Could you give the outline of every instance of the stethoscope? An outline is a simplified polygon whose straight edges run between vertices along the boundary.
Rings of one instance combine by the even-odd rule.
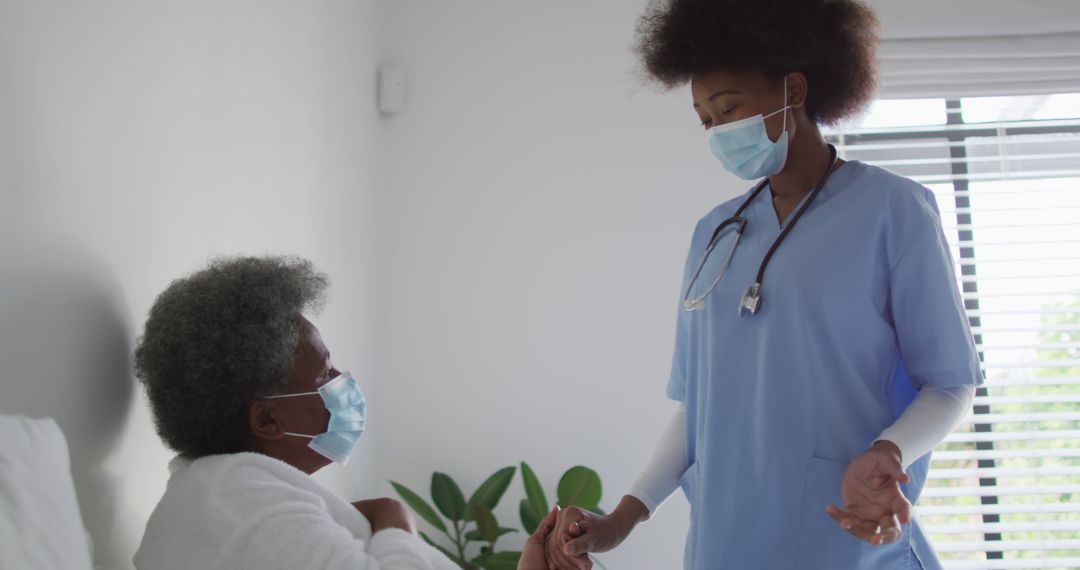
[[[683,308],[687,313],[705,308],[705,298],[714,291],[730,265],[747,224],[747,219],[741,215],[768,184],[768,178],[764,178],[753,190],[747,199],[741,204],[732,217],[725,220],[715,229],[705,250],[702,259],[688,285],[683,300]],[[761,289],[765,271],[771,258],[777,249],[818,195],[834,169],[838,159],[837,152],[834,146],[829,144],[830,158],[829,166],[819,182],[770,247],[760,265],[754,283],[745,292],[739,302],[738,313],[740,319],[747,311],[752,315],[756,314],[762,306]],[[709,256],[718,243],[718,238],[727,227],[734,227],[735,237],[727,258],[716,277],[708,289],[698,297],[691,298],[690,294],[706,263]]]

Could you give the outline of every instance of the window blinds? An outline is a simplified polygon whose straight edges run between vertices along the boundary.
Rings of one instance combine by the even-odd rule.
[[[901,2],[890,0],[870,0],[882,23],[883,43],[879,51],[881,96],[893,98],[931,97],[966,97],[1001,94],[1022,95],[1080,90],[1080,5],[1074,0],[908,0]]]
[[[954,259],[956,272],[987,382],[977,393],[973,411],[934,453],[929,479],[917,510],[947,569],[1080,568],[1080,93],[945,100],[882,100],[861,120],[826,133],[843,157],[883,166],[923,183],[935,193]]]

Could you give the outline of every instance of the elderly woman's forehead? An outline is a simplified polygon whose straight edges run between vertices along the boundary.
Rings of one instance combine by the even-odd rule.
[[[328,352],[326,347],[322,339],[320,330],[309,320],[305,316],[300,316],[299,320],[301,332],[300,337],[300,342],[301,346],[308,346],[312,348],[317,352],[321,354]]]

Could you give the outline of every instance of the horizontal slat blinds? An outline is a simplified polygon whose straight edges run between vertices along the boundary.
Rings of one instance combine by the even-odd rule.
[[[954,258],[958,281],[979,350],[987,385],[978,391],[973,410],[934,453],[929,479],[917,510],[947,569],[1080,568],[1080,93],[945,100],[881,100],[860,120],[827,133],[843,157],[880,165],[923,183],[935,193]]]
[[[879,52],[881,96],[891,98],[938,97],[970,97],[1001,94],[1030,95],[1080,90],[1080,13],[1074,0],[918,0],[871,0],[882,24],[883,43]]]

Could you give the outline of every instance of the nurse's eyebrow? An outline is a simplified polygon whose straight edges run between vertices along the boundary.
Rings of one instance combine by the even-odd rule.
[[[711,101],[718,97],[723,95],[734,94],[740,94],[743,92],[736,90],[721,90],[714,93],[707,98],[707,101]],[[694,108],[699,108],[699,104],[695,102],[693,105]]]

